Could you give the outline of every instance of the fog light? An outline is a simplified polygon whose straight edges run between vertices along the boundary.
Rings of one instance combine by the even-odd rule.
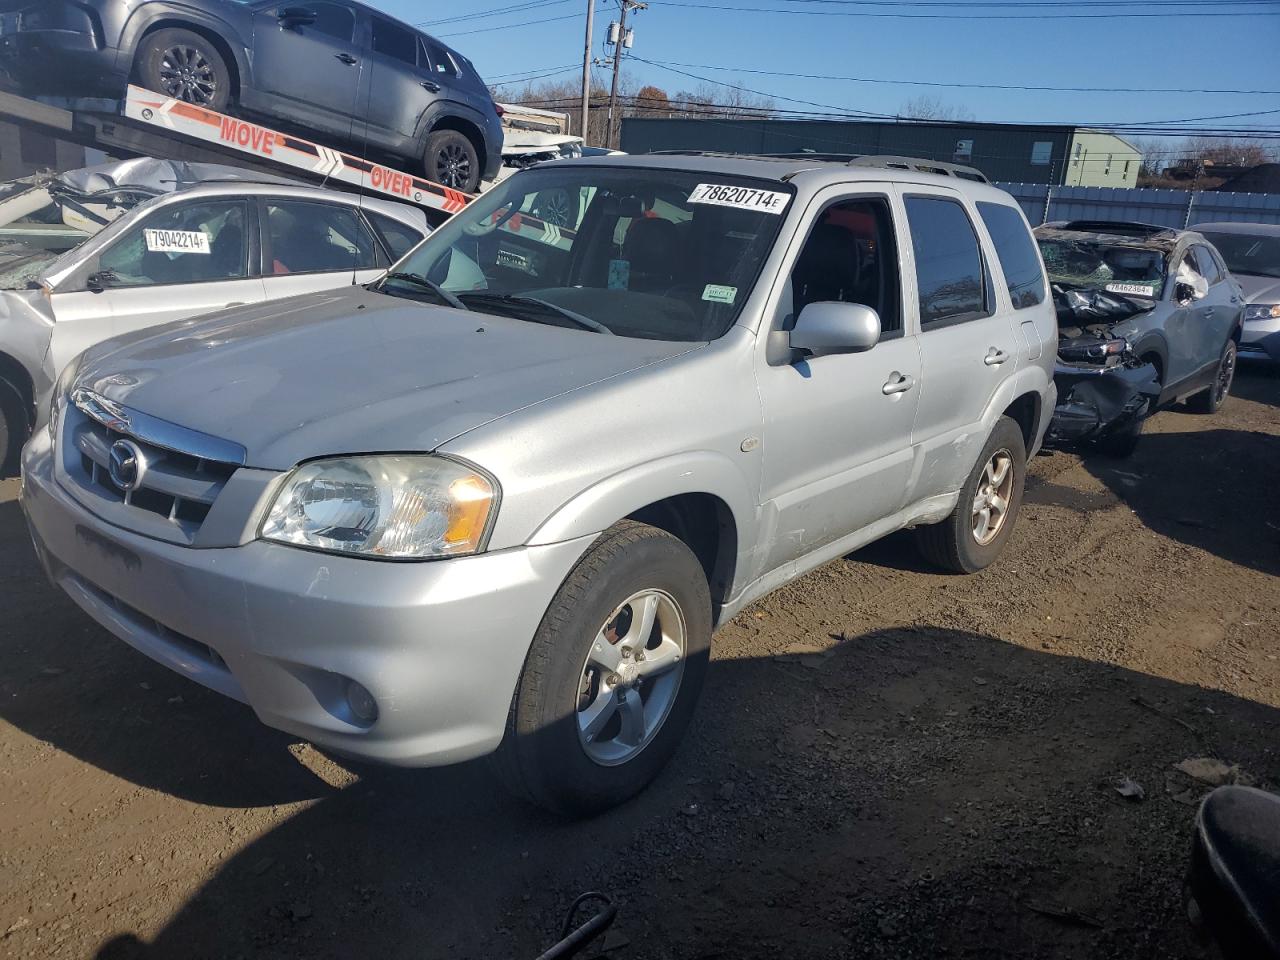
[[[362,723],[371,724],[377,720],[378,714],[378,706],[372,694],[358,682],[351,679],[348,683],[346,695],[349,707],[354,717]]]

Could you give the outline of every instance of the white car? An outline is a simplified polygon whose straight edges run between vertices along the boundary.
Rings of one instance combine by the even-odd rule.
[[[142,202],[108,222],[78,220],[75,225],[88,237],[61,254],[46,246],[0,263],[0,328],[0,467],[12,463],[34,422],[36,401],[73,357],[100,341],[136,330],[216,310],[371,281],[431,232],[422,210],[404,204],[282,181],[254,182],[240,178],[185,185]],[[63,214],[85,205],[70,199]]]

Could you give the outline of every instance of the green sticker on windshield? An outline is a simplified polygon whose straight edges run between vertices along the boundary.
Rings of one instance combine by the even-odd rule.
[[[701,298],[706,301],[728,304],[733,304],[736,298],[737,288],[733,286],[710,284],[706,284]]]

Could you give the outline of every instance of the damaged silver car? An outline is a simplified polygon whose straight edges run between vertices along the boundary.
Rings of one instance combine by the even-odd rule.
[[[1201,412],[1214,413],[1230,391],[1241,333],[1244,294],[1210,243],[1198,233],[1136,223],[1077,221],[1044,225],[1035,231],[1051,284],[1059,323],[1058,365],[1054,376],[1060,396],[1047,440],[1058,445],[1083,443],[1112,456],[1128,456],[1136,447],[1145,418],[1159,408],[1185,400]]]

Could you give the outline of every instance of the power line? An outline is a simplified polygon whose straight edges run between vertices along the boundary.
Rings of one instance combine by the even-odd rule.
[[[460,36],[464,36],[493,31],[517,28],[573,19],[580,19],[582,14],[577,13],[554,17],[548,17],[539,19],[479,28],[469,30],[437,35],[441,39]]]
[[[945,82],[875,78],[834,75],[797,73],[750,68],[663,61],[652,61],[660,65],[792,78],[872,84],[884,84],[965,89],[989,89],[1046,92],[1169,93],[1221,94],[1240,95],[1280,95],[1280,90],[1251,90],[1196,88],[1135,88],[1113,87],[1083,87],[962,82],[949,83]]]
[[[1050,20],[1089,20],[1151,18],[1168,18],[1170,14],[1158,12],[1077,13],[1052,13],[1025,15],[1003,14],[988,14],[981,16],[959,13],[896,13],[872,11],[818,10],[806,10],[759,7],[744,7],[718,4],[690,3],[683,0],[654,0],[655,7],[669,7],[732,11],[736,13],[783,13],[791,15],[890,19],[977,20],[1033,21]],[[1203,9],[1204,4],[1199,4],[1200,9],[1189,8],[1179,15],[1206,18],[1253,17],[1280,17],[1280,11],[1224,11]]]
[[[430,27],[502,15],[541,7],[561,5],[571,0],[524,0],[521,2],[502,7],[494,8],[434,20],[420,21],[414,25],[425,27]]]

